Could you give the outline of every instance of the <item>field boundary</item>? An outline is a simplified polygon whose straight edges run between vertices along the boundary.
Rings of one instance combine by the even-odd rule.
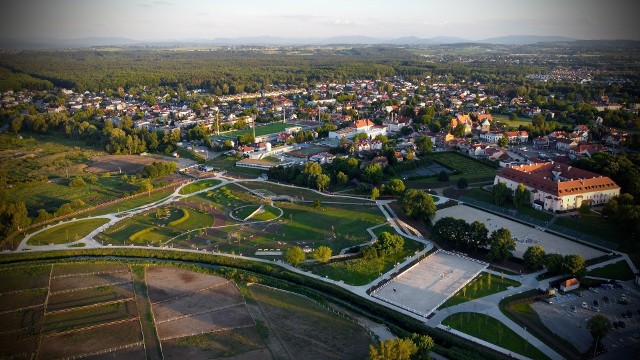
[[[57,295],[61,294],[74,292],[78,291],[91,289],[99,287],[109,286],[120,285],[130,283],[133,281],[131,280],[129,281],[125,281],[113,283],[103,284],[101,284],[85,287],[73,289],[62,290],[55,292],[49,292],[50,295]]]
[[[100,271],[88,273],[68,274],[58,276],[54,276],[53,279],[70,278],[68,277],[85,276],[98,275],[109,274],[125,272],[129,272],[129,270],[123,269],[124,270],[104,271]]]
[[[72,311],[83,310],[94,307],[106,305],[116,304],[118,303],[131,301],[135,300],[134,296],[129,298],[121,299],[104,302],[93,304],[70,308],[66,309],[58,310],[50,312],[46,312],[45,315],[53,315]]]
[[[99,328],[133,321],[138,320],[139,316],[135,316],[135,317],[104,323],[93,325],[92,326],[69,330],[47,334],[41,336],[48,338],[67,334],[80,332],[97,328]]]
[[[215,284],[206,288],[198,289],[188,292],[189,293],[180,294],[172,298],[167,299],[152,303],[151,304],[151,305],[155,305],[170,301],[171,301],[196,294],[202,292],[218,287],[219,286],[226,285],[231,282],[230,281],[226,281],[226,282]]]
[[[102,350],[90,353],[87,353],[78,355],[70,356],[64,358],[62,358],[66,360],[83,358],[91,356],[99,355],[112,352],[115,351],[129,348],[137,346],[144,345],[143,342],[138,342],[130,344],[129,344],[116,347]]]
[[[232,304],[216,308],[213,308],[198,312],[189,314],[186,314],[167,319],[159,321],[156,322],[156,325],[175,321],[192,317],[200,315],[219,311],[224,310],[238,306],[243,305],[245,304],[242,302]]]

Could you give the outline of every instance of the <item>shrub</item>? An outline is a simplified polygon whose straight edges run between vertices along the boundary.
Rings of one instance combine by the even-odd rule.
[[[172,227],[180,224],[188,220],[189,216],[189,212],[185,209],[179,209],[181,210],[183,214],[180,218],[175,220],[168,223],[168,226]]]
[[[82,177],[78,176],[74,178],[69,184],[70,187],[82,187],[86,185],[86,183]]]

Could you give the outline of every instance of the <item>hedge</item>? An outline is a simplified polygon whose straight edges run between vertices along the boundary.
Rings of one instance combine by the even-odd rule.
[[[176,220],[172,221],[168,223],[168,226],[172,227],[182,223],[189,219],[189,214],[187,210],[182,208],[180,209],[183,213],[182,217]]]
[[[153,227],[149,227],[139,231],[131,235],[129,238],[130,241],[135,241],[140,237],[145,234],[149,233],[155,229]]]

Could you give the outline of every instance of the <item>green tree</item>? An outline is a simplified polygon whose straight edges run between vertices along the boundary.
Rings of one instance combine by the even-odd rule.
[[[420,218],[426,221],[431,221],[437,209],[432,197],[429,194],[422,190],[412,189],[407,189],[402,195],[399,200],[401,211],[405,214],[416,219]]]
[[[511,256],[511,252],[515,249],[516,244],[514,239],[513,239],[509,230],[504,228],[500,228],[492,233],[490,237],[490,249],[489,256],[492,261],[497,261],[502,262],[506,260]]]
[[[462,123],[460,124],[458,124],[453,130],[453,134],[454,136],[459,138],[464,136],[466,132],[466,125]]]
[[[347,175],[341,171],[339,171],[336,175],[336,183],[339,185],[344,185],[347,183],[349,179]]]
[[[527,189],[523,183],[519,183],[515,192],[514,193],[513,198],[513,202],[514,204],[517,208],[527,206],[530,204],[531,200],[531,194],[529,190]]]
[[[313,259],[314,259],[322,263],[324,263],[328,262],[332,255],[332,249],[326,246],[320,246],[314,250],[311,255]]]
[[[432,151],[433,147],[433,143],[430,137],[425,136],[421,136],[416,139],[415,145],[417,150],[422,153],[428,153]]]
[[[499,139],[498,140],[497,145],[501,148],[505,148],[508,144],[508,138],[505,136],[504,136]]]
[[[31,224],[31,220],[28,215],[27,208],[24,202],[19,202],[15,204],[12,203],[8,205],[5,211],[8,215],[10,219],[9,223],[12,230],[16,231],[28,226]]]
[[[86,183],[81,176],[77,176],[69,183],[69,187],[82,187],[86,185]]]
[[[479,221],[475,221],[469,225],[469,237],[471,240],[471,244],[476,252],[479,247],[485,247],[489,245],[489,231],[484,223]]]
[[[150,193],[153,189],[154,188],[150,181],[146,180],[139,183],[138,187],[138,191],[141,192],[147,192],[149,197],[150,195]]]
[[[417,350],[410,359],[417,360],[430,360],[430,354],[431,350],[435,347],[435,342],[430,336],[413,333],[410,338],[413,343],[417,346]]]
[[[502,206],[510,200],[512,192],[504,183],[499,182],[493,186],[492,190],[494,202],[495,205]]]
[[[409,339],[403,339],[396,338],[387,340],[381,342],[377,348],[370,344],[369,360],[410,360],[412,356],[416,353],[418,349],[415,343]]]
[[[564,257],[559,254],[553,253],[551,254],[546,254],[545,259],[545,265],[548,271],[554,273],[559,273],[561,272],[563,267]]]
[[[330,182],[330,178],[328,175],[324,174],[320,174],[315,176],[315,184],[316,188],[320,191],[322,191],[328,186]]]
[[[373,187],[371,193],[371,200],[375,200],[379,197],[380,193],[380,192],[377,187]]]
[[[530,270],[537,270],[542,269],[545,264],[545,260],[546,256],[545,251],[543,247],[538,245],[534,245],[529,247],[525,252],[523,256],[523,259],[525,267]]]
[[[394,235],[388,232],[384,232],[380,234],[378,239],[373,246],[375,248],[379,255],[385,256],[397,253],[403,250],[404,243],[404,239],[398,235]]]
[[[406,187],[404,183],[401,179],[393,179],[389,181],[389,182],[385,187],[385,192],[386,192],[391,195],[399,195],[403,193],[405,191]]]
[[[297,246],[293,246],[293,247],[288,248],[285,254],[285,260],[293,266],[296,266],[305,259],[306,256],[304,252],[301,248]]]
[[[594,356],[598,347],[598,343],[610,332],[611,328],[611,323],[609,319],[602,315],[598,314],[593,317],[587,322],[587,328],[595,341]]]
[[[366,166],[363,170],[361,176],[361,180],[368,183],[373,184],[379,183],[383,175],[381,166],[377,163],[373,163]]]
[[[591,212],[591,207],[589,203],[585,202],[583,202],[579,208],[578,212],[579,212],[580,215],[589,215]]]
[[[566,255],[563,260],[562,267],[563,272],[569,274],[580,277],[584,274],[585,270],[585,261],[583,257],[579,255]]]

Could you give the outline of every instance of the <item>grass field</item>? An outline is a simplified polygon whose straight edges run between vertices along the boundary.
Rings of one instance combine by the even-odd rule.
[[[512,203],[507,203],[502,205],[503,208],[511,209],[516,210],[521,214],[526,215],[530,217],[544,221],[549,221],[553,218],[553,214],[547,212],[536,210],[530,207],[524,207],[516,208]],[[486,191],[482,189],[477,188],[473,188],[468,190],[464,192],[464,196],[488,203],[489,204],[493,204],[493,196],[490,191]],[[560,218],[556,221],[556,225],[560,219]]]
[[[105,323],[127,319],[137,317],[137,311],[134,301],[103,305],[60,313],[46,315],[42,327],[42,333],[49,334],[64,332],[70,330],[83,328]]]
[[[43,304],[46,297],[47,293],[46,289],[36,289],[32,290],[27,290],[9,294],[3,294],[0,298],[0,312],[7,311],[15,309]]]
[[[208,180],[203,180],[192,183],[187,185],[180,189],[179,193],[185,195],[193,193],[219,184],[220,182],[219,180],[211,179],[206,179]]]
[[[493,120],[495,121],[499,121],[507,126],[512,129],[516,129],[520,126],[531,126],[532,120],[532,119],[525,117],[518,117],[518,119],[514,121],[510,120],[508,115],[496,114],[492,114]]]
[[[554,224],[569,229],[616,243],[622,244],[627,235],[619,227],[598,214],[592,213],[588,215],[581,215],[578,217],[559,217]]]
[[[464,287],[465,288],[447,300],[439,309],[442,309],[462,303],[480,298],[500,292],[505,290],[509,287],[517,287],[521,285],[519,282],[491,274],[490,281],[489,279],[490,273],[482,272],[481,274]]]
[[[261,125],[256,126],[255,131],[255,136],[261,136],[270,134],[283,132],[284,130],[288,128],[297,126],[298,125],[279,123],[271,123],[273,124]],[[222,135],[235,138],[244,134],[253,133],[253,128],[247,128],[247,129],[232,131],[224,133]]]
[[[359,199],[347,198],[324,196],[326,195],[319,194],[309,189],[286,186],[270,182],[243,182],[242,185],[250,189],[257,190],[266,190],[276,195],[287,195],[299,200],[309,201],[318,200],[322,202],[326,201],[348,203],[373,203],[366,197]]]
[[[22,267],[4,267],[0,272],[0,293],[4,293],[12,291],[31,289],[48,287],[51,270],[51,265],[42,265],[44,266]]]
[[[133,298],[133,289],[131,283],[124,284],[108,285],[89,289],[85,289],[66,293],[59,293],[50,295],[47,304],[47,311],[51,312],[85,306],[99,304],[104,302],[120,300]]]
[[[54,226],[35,235],[28,240],[26,244],[33,245],[63,244],[76,241],[84,237],[97,228],[109,222],[109,219],[98,218],[98,219],[81,220]]]
[[[527,340],[522,338],[506,326],[497,320],[484,314],[463,312],[465,313],[457,313],[450,316],[445,319],[442,324],[475,337],[489,342],[533,359],[547,359],[549,358],[536,348],[529,344]]]
[[[632,280],[635,278],[634,274],[631,269],[628,265],[626,261],[622,260],[613,264],[607,265],[603,267],[592,270],[587,273],[588,276],[600,277],[604,278],[621,280],[625,281],[628,280]]]
[[[366,260],[363,258],[357,258],[348,260],[332,262],[327,264],[310,266],[307,268],[315,274],[335,280],[342,280],[347,284],[356,286],[367,285],[384,273],[390,270],[398,263],[403,261],[408,257],[413,255],[425,247],[421,244],[414,241],[405,239],[404,249],[401,252],[384,257],[372,260]]]
[[[458,172],[458,174],[449,176],[449,183],[455,184],[459,178],[465,178],[469,182],[492,182],[498,170],[481,162],[455,152],[435,152],[428,155],[430,159]],[[427,177],[422,179],[406,180],[407,184],[412,184],[428,186],[433,186],[443,184],[435,177]]]
[[[149,203],[158,201],[167,197],[173,193],[175,189],[166,189],[154,192],[149,195],[143,195],[135,198],[124,200],[120,202],[91,211],[82,216],[94,216],[108,214],[132,209]]]

